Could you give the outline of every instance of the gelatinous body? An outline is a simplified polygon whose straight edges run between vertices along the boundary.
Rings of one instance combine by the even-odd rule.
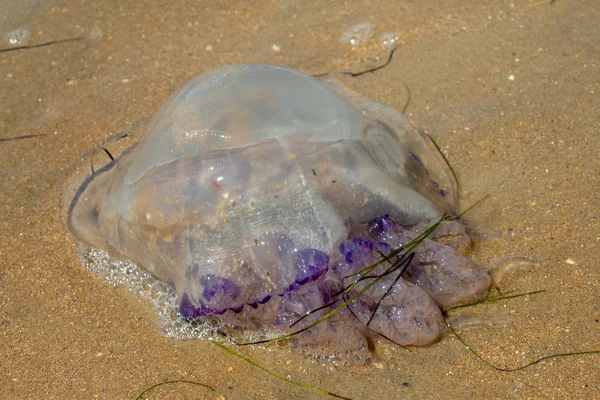
[[[187,318],[213,318],[227,325],[283,333],[301,315],[330,301],[349,281],[343,278],[377,261],[385,254],[416,237],[419,229],[455,207],[456,185],[446,164],[433,145],[401,113],[327,81],[320,81],[294,70],[266,65],[235,65],[204,73],[179,90],[156,114],[140,141],[116,160],[94,174],[80,188],[69,208],[69,228],[88,244],[137,263],[159,279],[174,286],[180,298],[180,312]],[[470,299],[489,288],[490,278],[455,249],[468,245],[468,237],[458,223],[444,223],[441,228],[458,238],[453,247],[428,238],[419,246],[405,275],[394,284],[395,276],[385,277],[319,330],[324,337],[346,324],[344,336],[374,315],[369,327],[402,344],[425,345],[439,338],[441,318],[439,307]],[[345,298],[365,286],[362,281]],[[388,295],[376,305],[391,285]]]

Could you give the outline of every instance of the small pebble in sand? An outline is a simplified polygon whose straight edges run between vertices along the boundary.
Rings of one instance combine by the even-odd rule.
[[[577,262],[569,258],[565,261],[568,264],[573,265],[577,265]]]
[[[508,79],[511,81],[514,81],[515,80],[515,76],[513,75],[509,75]]]
[[[233,371],[233,366],[232,368],[231,366],[227,368],[227,372],[230,373]]]
[[[272,50],[276,52],[279,52],[281,50],[280,46],[276,45],[278,44],[273,44],[272,46]]]

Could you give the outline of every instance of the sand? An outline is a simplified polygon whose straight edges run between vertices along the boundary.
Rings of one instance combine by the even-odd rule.
[[[154,113],[173,91],[200,72],[225,64],[256,62],[289,65],[312,74],[347,69],[358,71],[380,64],[389,54],[382,40],[397,37],[397,49],[391,64],[375,73],[341,78],[350,88],[401,109],[407,100],[406,84],[412,95],[407,114],[436,139],[460,177],[462,205],[468,205],[488,194],[490,198],[466,218],[481,234],[470,256],[483,265],[512,256],[548,257],[549,263],[541,269],[509,275],[502,283],[502,290],[547,290],[540,294],[477,307],[463,312],[486,317],[509,315],[512,322],[462,332],[463,338],[486,360],[502,367],[517,367],[546,354],[600,349],[600,163],[599,98],[600,10],[595,0],[535,4],[535,0],[467,2],[463,1],[277,2],[134,2],[5,0],[0,13],[1,48],[11,47],[5,35],[17,27],[29,28],[28,45],[73,38],[80,40],[0,53],[0,220],[0,398],[78,398],[133,399],[147,386],[166,380],[192,380],[210,385],[217,391],[187,384],[168,385],[148,393],[147,398],[210,399],[323,399],[327,396],[281,382],[205,341],[167,339],[162,333],[151,305],[121,287],[111,287],[77,263],[77,240],[66,230],[63,192],[80,155]],[[457,340],[449,335],[433,346],[408,350],[383,343],[375,344],[378,362],[368,366],[339,366],[313,361],[288,348],[275,345],[237,350],[281,375],[356,399],[519,398],[600,398],[600,355],[551,359],[517,372],[498,372],[475,357]],[[45,135],[22,139],[4,140],[25,135]]]

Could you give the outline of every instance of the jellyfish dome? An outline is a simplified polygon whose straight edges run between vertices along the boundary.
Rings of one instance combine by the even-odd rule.
[[[108,251],[114,257],[131,260],[162,281],[176,288],[181,315],[190,320],[211,319],[218,325],[276,334],[293,331],[290,325],[310,311],[339,300],[338,305],[355,296],[349,306],[318,328],[319,334],[306,335],[315,341],[334,336],[343,325],[345,338],[362,331],[361,324],[403,345],[426,345],[438,339],[442,322],[440,307],[471,299],[489,288],[490,277],[458,251],[470,243],[464,229],[458,222],[446,222],[439,228],[444,232],[421,241],[403,270],[386,276],[389,260],[381,263],[381,257],[418,238],[420,230],[456,208],[456,185],[451,172],[434,145],[401,112],[361,96],[333,82],[317,79],[293,69],[267,65],[233,65],[206,72],[191,80],[168,100],[151,120],[140,140],[120,157],[89,177],[81,186],[70,204],[68,221],[71,231],[88,245]],[[353,276],[379,262],[369,273],[380,277],[374,285],[366,278],[356,282]],[[438,239],[450,236],[459,238],[450,243]],[[319,317],[315,315],[301,322],[307,325]]]

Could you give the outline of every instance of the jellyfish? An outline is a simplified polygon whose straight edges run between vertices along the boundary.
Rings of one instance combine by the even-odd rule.
[[[474,299],[489,290],[490,276],[462,254],[471,241],[460,221],[440,221],[440,217],[457,213],[457,186],[453,173],[433,142],[397,110],[364,97],[332,81],[315,78],[290,68],[268,65],[232,65],[200,74],[175,93],[152,118],[139,141],[117,158],[87,178],[68,206],[68,226],[75,236],[92,247],[105,250],[114,257],[132,261],[177,292],[180,314],[189,321],[210,320],[223,331],[251,332],[274,336],[284,334],[311,325],[296,341],[364,347],[363,337],[373,331],[401,345],[427,345],[438,340],[444,327],[441,308]],[[418,243],[401,257],[397,250]],[[330,319],[320,318],[332,310],[337,310]],[[437,230],[422,234],[437,221]]]

